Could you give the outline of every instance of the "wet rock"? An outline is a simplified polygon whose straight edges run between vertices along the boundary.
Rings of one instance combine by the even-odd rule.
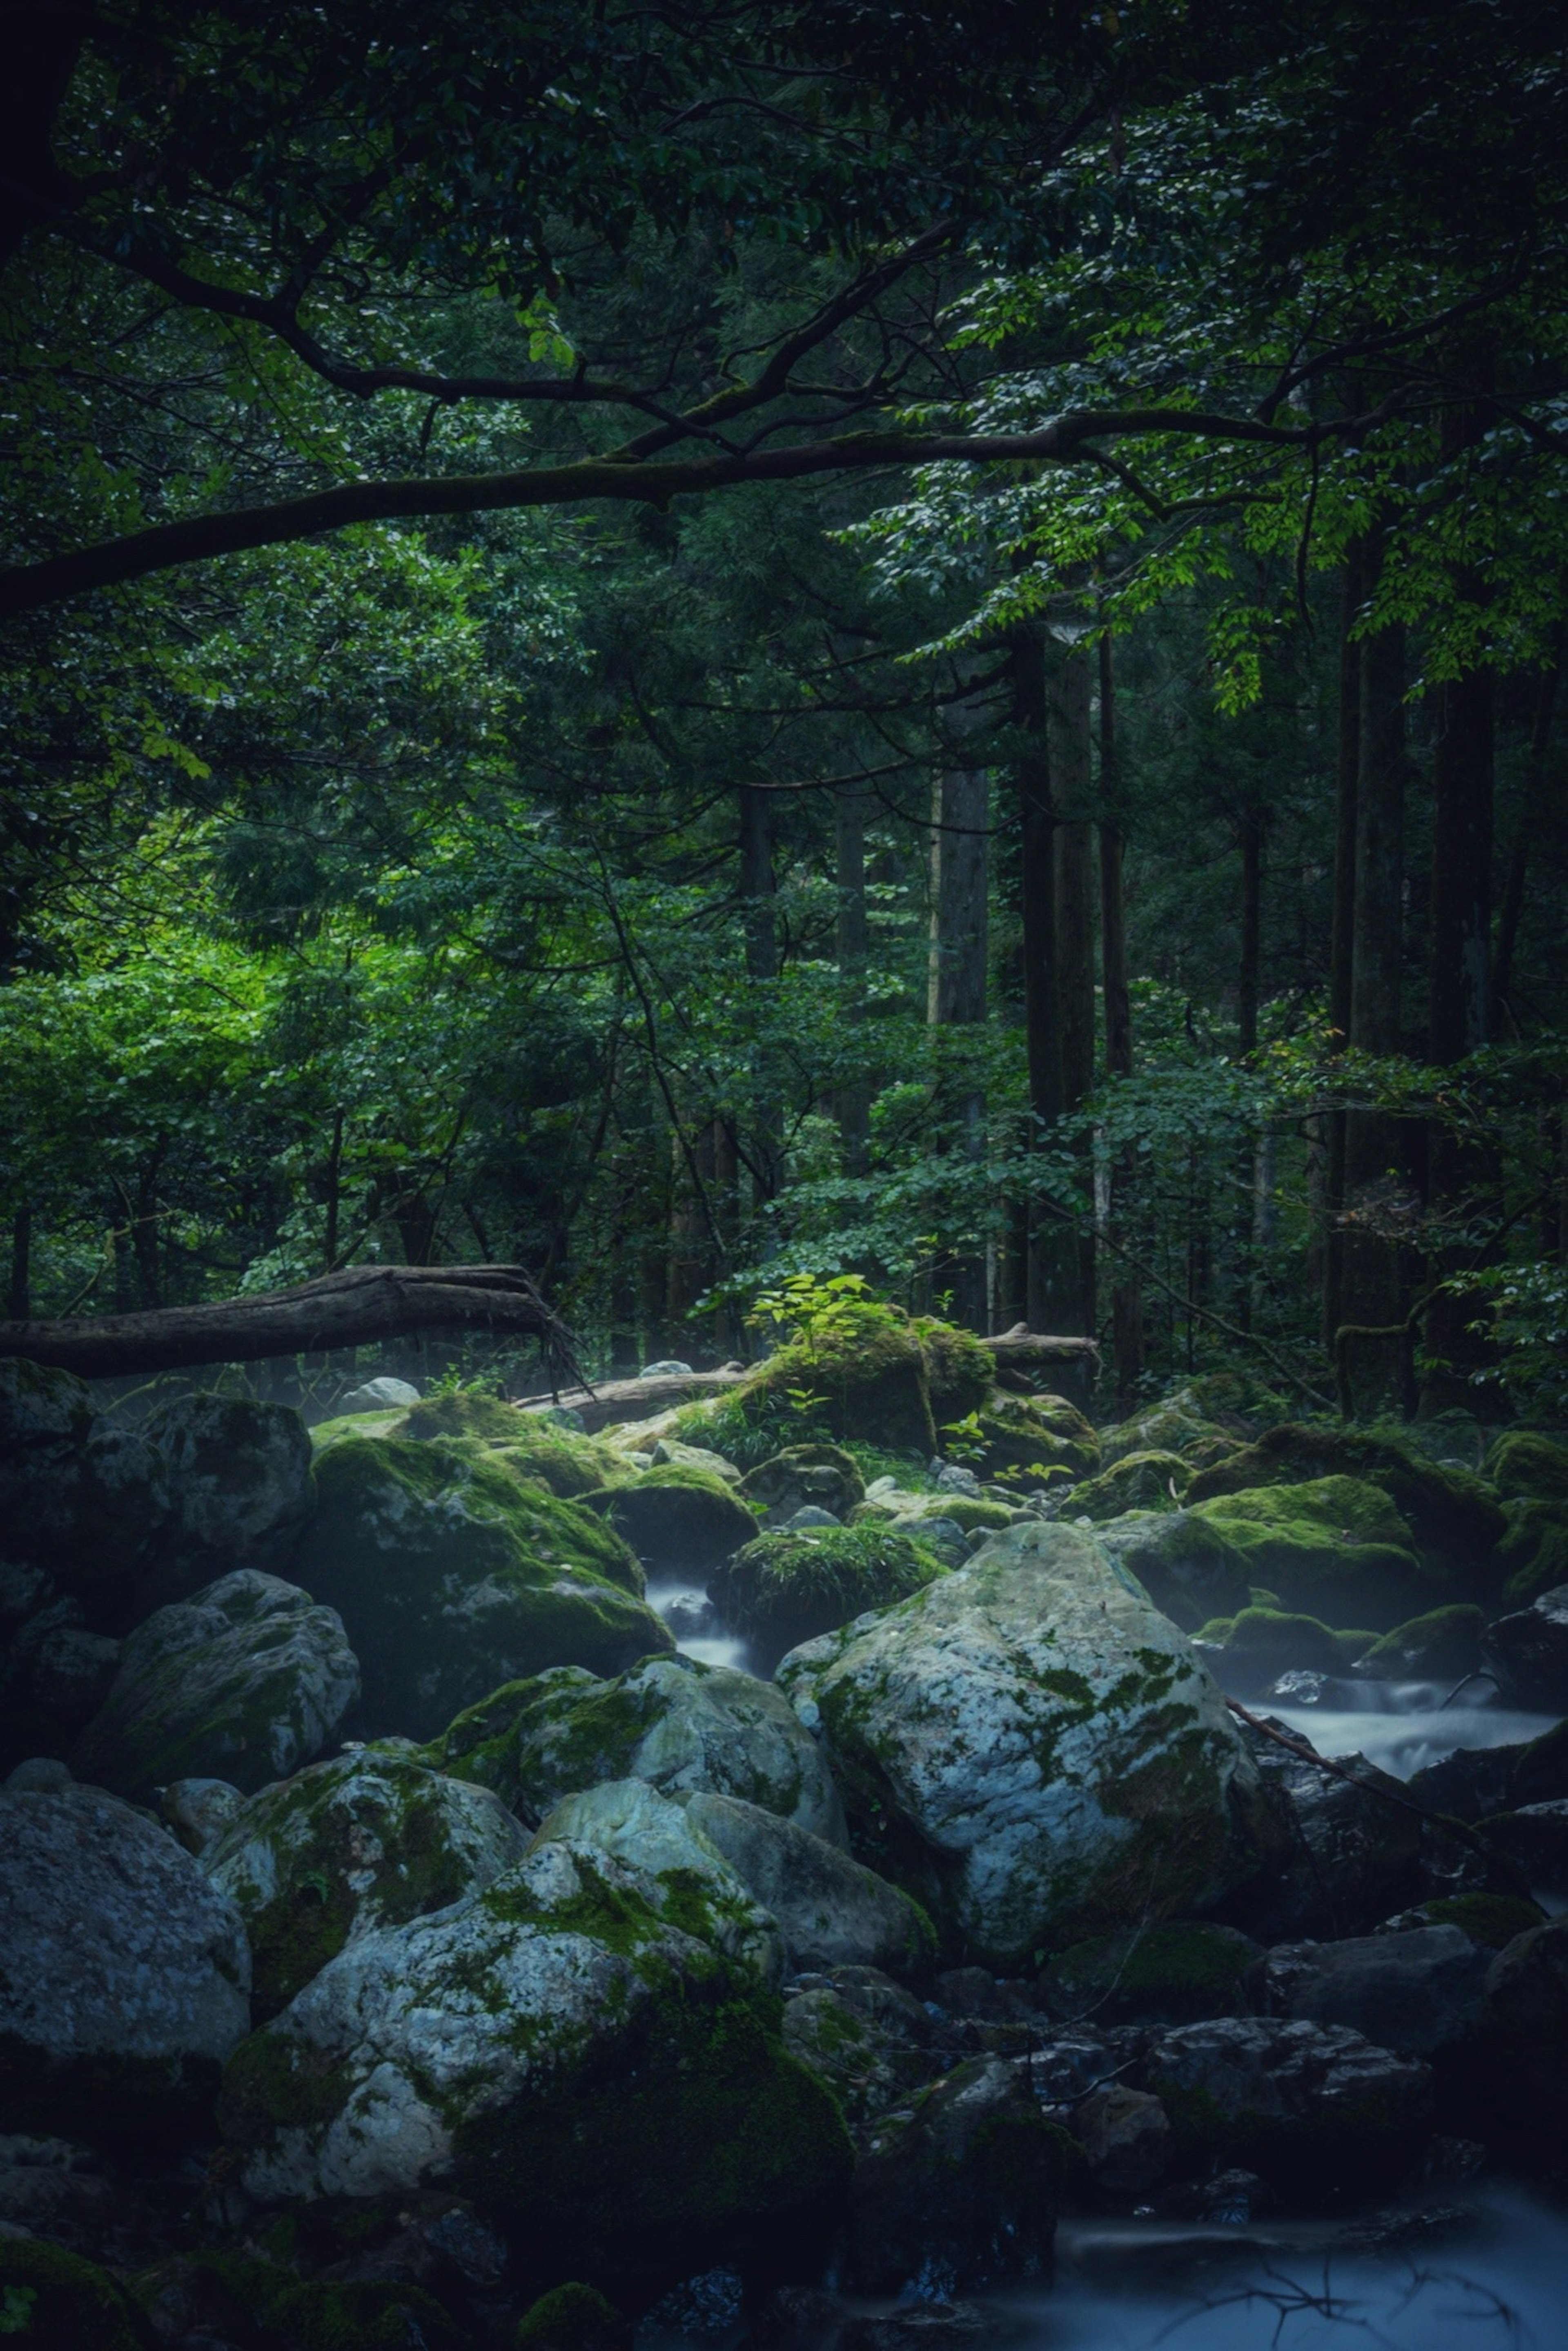
[[[56,2127],[79,2114],[97,2130],[125,2123],[127,2105],[152,2118],[161,2101],[196,2090],[249,2029],[250,1955],[240,1915],[173,1838],[135,1809],[96,1789],[72,1787],[57,1793],[0,1793],[0,1907],[7,1926],[0,1964],[0,2036],[6,2045],[7,2103],[15,2120],[42,2115]]]
[[[865,1498],[864,1481],[853,1457],[837,1447],[803,1445],[787,1447],[747,1473],[738,1488],[742,1499],[760,1518],[765,1527],[781,1523],[802,1508],[812,1504],[826,1510],[841,1521]]]
[[[1516,2160],[1555,2168],[1568,2158],[1568,2115],[1561,2089],[1568,2065],[1568,1917],[1560,1917],[1517,1937],[1494,1959],[1489,1971],[1481,2028],[1467,2046],[1449,2093],[1466,2132]]]
[[[893,1608],[790,1653],[777,1676],[807,1726],[823,1737],[852,1816],[860,1856],[923,1901],[945,1939],[1000,1968],[1152,1910],[1161,1916],[1211,1899],[1257,1864],[1255,1835],[1269,1835],[1254,1770],[1218,1692],[1175,1627],[1119,1577],[1093,1540],[1063,1527],[1032,1522],[994,1536],[967,1566]]]
[[[254,1570],[242,1570],[153,1614],[124,1641],[110,1696],[78,1743],[72,1761],[78,1776],[144,1802],[172,1780],[222,1776],[247,1792],[287,1774],[313,1758],[334,1735],[360,1693],[359,1667],[336,1611],[317,1604],[297,1586]]]
[[[1559,1799],[1488,1818],[1481,1824],[1486,1838],[1512,1862],[1534,1894],[1555,1897],[1568,1896],[1568,1800]]]
[[[934,2301],[908,2304],[888,2312],[852,2314],[838,2335],[839,2351],[941,2351],[949,2345],[958,2351],[998,2339],[995,2321],[969,2304]]]
[[[989,2056],[965,2064],[884,2121],[857,2165],[850,2189],[842,2273],[850,2291],[948,2299],[963,2288],[1048,2272],[1061,2183],[1068,2162],[1059,2133],[1041,2116],[1036,2100],[1012,2063]]]
[[[350,1439],[329,1446],[317,1460],[319,1506],[296,1554],[293,1573],[321,1603],[339,1610],[362,1668],[364,1717],[369,1730],[426,1739],[502,1680],[570,1665],[611,1674],[674,1646],[668,1629],[640,1598],[641,1571],[622,1539],[591,1512],[516,1476],[465,1440]]]
[[[105,1700],[120,1663],[120,1643],[112,1636],[87,1630],[82,1602],[57,1591],[52,1579],[43,1579],[54,1596],[13,1631],[0,1656],[0,1710],[5,1726],[0,1733],[0,1759],[23,1756],[31,1749],[68,1749]]]
[[[1171,2024],[1245,2012],[1250,2005],[1247,1980],[1263,1953],[1260,1944],[1236,1928],[1202,1921],[1179,1921],[1155,1925],[1074,1945],[1051,1959],[1042,1983],[1056,2015],[1070,2018],[1087,2014],[1104,2026],[1135,2022]]]
[[[757,1902],[776,1918],[783,1935],[789,1966],[795,1971],[848,1965],[913,1974],[929,1957],[934,1940],[928,1923],[905,1895],[831,1843],[759,1806],[731,1796],[697,1791],[681,1798],[689,1819],[720,1853]]]
[[[425,1752],[434,1767],[493,1788],[531,1826],[568,1792],[606,1781],[637,1777],[670,1796],[703,1791],[740,1797],[838,1844],[847,1844],[842,1810],[824,1754],[779,1690],[749,1675],[681,1656],[652,1658],[610,1682],[570,1667],[506,1686],[458,1718]]]
[[[171,1512],[159,1538],[155,1563],[141,1598],[146,1608],[185,1597],[215,1578],[244,1568],[280,1573],[286,1567],[313,1501],[310,1439],[297,1411],[248,1399],[197,1393],[168,1403],[152,1415],[141,1433],[169,1465]]]
[[[721,1477],[688,1466],[670,1463],[654,1467],[591,1499],[646,1565],[704,1573],[728,1559],[759,1532],[757,1516]]]
[[[1073,2108],[1070,2128],[1084,2150],[1090,2182],[1098,2195],[1118,2200],[1146,2195],[1158,2186],[1169,2168],[1172,2142],[1171,2126],[1158,2097],[1121,2084],[1108,2084],[1091,2092]]]
[[[1568,1713],[1568,1583],[1542,1594],[1530,1607],[1495,1620],[1488,1629],[1483,1645],[1483,1661],[1494,1671],[1506,1697],[1517,1705],[1540,1708],[1559,1714]]]
[[[353,1388],[339,1399],[334,1410],[339,1416],[398,1409],[416,1405],[421,1399],[421,1390],[413,1383],[390,1375],[380,1375]]]
[[[243,1792],[230,1782],[214,1777],[193,1777],[177,1781],[164,1786],[158,1808],[183,1847],[199,1858],[207,1852],[241,1810],[246,1801]]]
[[[1476,1750],[1458,1749],[1439,1761],[1415,1772],[1406,1785],[1409,1797],[1430,1812],[1451,1814],[1470,1823],[1508,1807],[1517,1767],[1526,1750],[1521,1743]]]
[[[276,2013],[358,1934],[430,1914],[489,1884],[526,1851],[528,1834],[488,1791],[444,1778],[408,1758],[363,1749],[315,1765],[235,1805],[201,1855],[206,1873],[245,1919],[253,1952],[256,2011],[258,2021]]]
[[[1503,1949],[1519,1935],[1543,1922],[1544,1914],[1540,1906],[1528,1898],[1482,1891],[1427,1900],[1384,1921],[1377,1931],[1381,1934],[1401,1933],[1431,1926],[1458,1927],[1473,1943],[1495,1952]]]
[[[57,1793],[76,1784],[67,1763],[56,1758],[36,1757],[26,1759],[16,1765],[7,1776],[5,1784],[5,1791],[12,1793]]]
[[[1481,2018],[1485,1982],[1492,1954],[1454,1925],[1432,1924],[1397,1934],[1382,1934],[1326,1943],[1302,1942],[1278,1946],[1268,1953],[1257,1979],[1259,2003],[1268,2013],[1329,2025],[1345,2025],[1385,2048],[1427,2058],[1473,2032]]]
[[[789,1990],[784,2011],[783,2038],[786,2048],[831,2089],[859,2142],[889,2110],[903,2104],[943,2070],[946,2061],[932,2051],[929,2020],[917,2002],[909,2001],[912,2016],[891,1996],[880,1999],[849,1978],[874,1971],[844,1970],[827,1975],[809,1974]],[[883,1978],[889,1996],[900,1990]]]
[[[230,2062],[219,2113],[250,2191],[266,2199],[396,2194],[430,2183],[470,2193],[556,2267],[610,2276],[654,2259],[674,2267],[686,2248],[743,2221],[779,2226],[843,2179],[851,2152],[831,2096],[780,2048],[758,1981],[705,1937],[724,1922],[680,1874],[630,1867],[596,1844],[545,1840],[486,1889],[430,1917],[359,1937]]]
[[[1235,2018],[1197,2022],[1160,2036],[1150,2048],[1145,2069],[1146,2085],[1160,2097],[1174,2129],[1173,2158],[1185,2163],[1246,2164],[1271,2181],[1320,2201],[1397,2179],[1409,2168],[1432,2124],[1431,2068],[1421,2060],[1375,2046],[1350,2027],[1259,2018]]]
[[[1155,1605],[1186,1630],[1196,1631],[1214,1619],[1231,1618],[1247,1607],[1252,1578],[1247,1557],[1212,1521],[1174,1507],[1162,1516],[1139,1511],[1105,1520],[1096,1528],[1097,1538],[1118,1563],[1135,1577]]]
[[[942,1562],[924,1524],[916,1534],[878,1525],[860,1524],[853,1527],[780,1528],[749,1542],[710,1579],[710,1592],[726,1622],[767,1647],[773,1656],[831,1631],[870,1611],[885,1607],[925,1587],[942,1572]],[[965,1556],[968,1548],[961,1531],[953,1529]]]
[[[1325,1941],[1368,1933],[1394,1910],[1424,1898],[1421,1820],[1406,1808],[1404,1786],[1357,1754],[1334,1760],[1354,1774],[1355,1784],[1285,1749],[1263,1732],[1243,1726],[1260,1776],[1275,1802],[1288,1843],[1283,1862],[1265,1866],[1227,1903],[1225,1916],[1263,1944],[1311,1938]]]

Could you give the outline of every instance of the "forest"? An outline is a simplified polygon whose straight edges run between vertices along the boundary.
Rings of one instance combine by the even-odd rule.
[[[1110,2342],[1549,2342],[1568,2296],[1568,30],[1546,0],[56,0],[0,85],[0,2330],[26,2345],[262,2351],[472,2344],[546,2351],[932,2351]]]

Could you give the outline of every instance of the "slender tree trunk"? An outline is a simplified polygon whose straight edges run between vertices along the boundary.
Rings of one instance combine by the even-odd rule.
[[[984,768],[948,768],[939,778],[934,789],[928,1019],[937,1031],[983,1028],[987,1014],[988,773]],[[987,1328],[986,1260],[983,1247],[960,1252],[953,1265],[954,1315],[959,1322],[983,1334]],[[979,1056],[970,1050],[958,1103],[963,1152],[977,1164],[985,1155],[985,1100],[977,1077]]]
[[[777,980],[779,966],[771,812],[768,793],[756,787],[744,785],[738,788],[740,827],[740,879],[747,976],[753,983],[769,984]],[[749,1155],[752,1163],[754,1205],[760,1209],[776,1196],[782,1177],[779,1105],[772,1099],[763,1069],[754,1063],[754,1082],[758,1088]]]
[[[336,1270],[340,1248],[340,1230],[344,1115],[340,1107],[334,1111],[330,1144],[325,1174],[326,1226],[323,1252],[323,1271],[329,1274]]]
[[[1048,1134],[1062,1114],[1063,1086],[1056,920],[1054,826],[1047,728],[1046,653],[1042,631],[1026,625],[1014,637],[1011,658],[1015,726],[1019,746],[1014,777],[1019,830],[1019,896],[1030,1106],[1038,1137]],[[1026,1320],[1036,1332],[1069,1332],[1081,1304],[1076,1245],[1071,1228],[1036,1200],[1028,1203]]]
[[[1510,1009],[1513,966],[1530,852],[1546,812],[1549,749],[1564,639],[1563,626],[1560,622],[1555,632],[1552,663],[1542,674],[1536,702],[1523,795],[1511,854],[1498,929],[1492,990],[1495,1004]]]
[[[1244,818],[1240,829],[1241,882],[1240,956],[1238,981],[1239,1049],[1243,1057],[1251,1053],[1257,1047],[1260,991],[1264,822],[1261,811],[1254,808]]]
[[[1094,1086],[1094,884],[1092,810],[1091,665],[1085,648],[1062,649],[1048,666],[1048,722],[1050,770],[1057,822],[1055,831],[1056,925],[1061,1031],[1062,1110],[1068,1115],[1081,1110]],[[1092,1335],[1096,1327],[1095,1244],[1092,1223],[1085,1223],[1078,1242],[1079,1298],[1074,1329]],[[1084,1188],[1092,1195],[1091,1146],[1086,1137],[1081,1147]]]
[[[27,1321],[30,1316],[30,1274],[33,1213],[30,1206],[24,1204],[14,1212],[12,1226],[7,1315],[11,1321]]]
[[[1349,1043],[1352,1000],[1359,756],[1361,648],[1353,632],[1364,598],[1364,545],[1354,538],[1347,548],[1343,577],[1339,661],[1333,884],[1329,980],[1330,1052],[1337,1053]],[[1324,1137],[1322,1321],[1323,1341],[1331,1349],[1341,1320],[1343,1249],[1338,1219],[1344,1205],[1346,1136],[1345,1113],[1336,1110],[1326,1114]]]
[[[835,852],[837,892],[836,955],[853,1025],[858,1031],[864,1020],[864,993],[869,935],[865,886],[865,829],[867,803],[864,794],[842,789],[835,797]],[[851,1177],[863,1177],[869,1170],[869,1118],[873,1087],[869,1076],[860,1074],[837,1092],[835,1106],[842,1144],[844,1171]]]
[[[1102,956],[1105,1064],[1108,1076],[1130,1078],[1134,1065],[1127,947],[1124,844],[1118,819],[1122,783],[1112,640],[1106,633],[1099,643],[1100,734],[1100,798],[1104,815],[1099,828]],[[1124,1273],[1121,1259],[1112,1293],[1112,1343],[1119,1395],[1130,1403],[1145,1367],[1141,1285]],[[1132,1202],[1135,1177],[1134,1154],[1124,1152],[1111,1172],[1107,1222],[1114,1238]]]

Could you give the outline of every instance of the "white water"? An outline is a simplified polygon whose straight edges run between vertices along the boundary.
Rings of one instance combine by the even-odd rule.
[[[1344,1680],[1327,1681],[1320,1704],[1301,1705],[1273,1698],[1247,1701],[1284,1721],[1328,1758],[1358,1751],[1370,1762],[1403,1780],[1462,1748],[1470,1750],[1530,1741],[1554,1727],[1557,1717],[1507,1708],[1497,1702],[1485,1683],[1479,1683],[1451,1705],[1443,1704],[1452,1685],[1427,1682],[1398,1684]]]
[[[678,1653],[704,1664],[754,1672],[748,1644],[743,1637],[727,1633],[717,1622],[705,1583],[691,1576],[650,1583],[646,1593],[647,1603],[674,1632]]]

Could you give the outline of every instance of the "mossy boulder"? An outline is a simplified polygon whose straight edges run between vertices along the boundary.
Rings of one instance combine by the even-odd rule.
[[[1501,1601],[1506,1609],[1526,1608],[1543,1593],[1568,1582],[1568,1503],[1519,1497],[1504,1502],[1505,1531],[1494,1555],[1495,1571],[1501,1581]]]
[[[1071,1515],[1084,1515],[1094,1520],[1111,1520],[1129,1510],[1176,1511],[1195,1473],[1179,1455],[1159,1449],[1127,1453],[1093,1477],[1082,1480],[1072,1490]]]
[[[823,1753],[777,1688],[747,1674],[678,1656],[653,1658],[612,1681],[567,1668],[505,1687],[465,1712],[424,1752],[433,1767],[492,1788],[528,1823],[537,1824],[569,1792],[634,1777],[672,1796],[701,1790],[740,1797],[839,1844],[845,1840],[841,1807]]]
[[[758,1904],[776,1920],[782,1935],[791,1973],[845,1966],[887,1970],[900,1977],[915,1972],[935,1955],[935,1937],[925,1915],[906,1896],[830,1842],[739,1798],[698,1792],[680,1798],[688,1822],[719,1852]]]
[[[1427,1564],[1459,1580],[1459,1592],[1487,1578],[1489,1561],[1505,1529],[1500,1506],[1490,1485],[1470,1471],[1432,1459],[1388,1431],[1289,1421],[1265,1432],[1254,1444],[1197,1474],[1186,1498],[1190,1505],[1273,1484],[1297,1485],[1340,1476],[1378,1487],[1396,1507],[1407,1531],[1406,1537]]]
[[[1504,1500],[1521,1499],[1568,1506],[1568,1447],[1531,1431],[1518,1430],[1503,1435],[1491,1448],[1485,1464],[1488,1477]]]
[[[1190,1468],[1211,1465],[1239,1450],[1245,1441],[1200,1414],[1188,1395],[1178,1394],[1099,1432],[1103,1464],[1108,1468],[1129,1457],[1146,1452],[1172,1453],[1186,1461]]]
[[[739,1485],[740,1497],[766,1525],[782,1522],[800,1508],[811,1505],[825,1509],[842,1520],[865,1498],[865,1483],[854,1458],[841,1447],[823,1445],[799,1445],[787,1447],[747,1472]]]
[[[1092,1424],[1067,1398],[1052,1394],[1026,1396],[994,1389],[978,1413],[978,1439],[985,1450],[970,1462],[981,1478],[1024,1489],[1092,1476],[1100,1465],[1100,1442]]]
[[[76,1777],[146,1803],[171,1782],[215,1777],[248,1793],[298,1769],[322,1751],[360,1695],[361,1673],[340,1616],[293,1584],[254,1570],[241,1570],[184,1601],[160,1608],[122,1643],[116,1677],[103,1707],[85,1731],[72,1756]]]
[[[939,1438],[946,1426],[982,1407],[996,1385],[996,1358],[978,1338],[967,1329],[932,1317],[916,1317],[912,1326],[924,1352],[932,1409]]]
[[[632,2331],[629,2322],[598,2289],[573,2281],[553,2288],[529,2307],[518,2321],[513,2338],[513,2351],[631,2351]]]
[[[1233,1928],[1207,1921],[1183,1920],[1165,1922],[1073,1945],[1050,1960],[1043,1985],[1056,2015],[1069,2022],[1092,2016],[1097,2027],[1130,2022],[1175,2024],[1214,2016],[1244,2013],[1249,2006],[1245,1980],[1263,1954],[1261,1946]]]
[[[1417,1557],[1398,1510],[1380,1488],[1349,1476],[1333,1475],[1294,1485],[1275,1485],[1234,1491],[1193,1504],[1195,1514],[1214,1523],[1248,1560],[1253,1580],[1277,1593],[1287,1608],[1317,1615],[1328,1623],[1387,1630],[1450,1595],[1446,1578]]]
[[[1039,1951],[1211,1899],[1257,1864],[1257,1838],[1273,1834],[1259,1803],[1256,1772],[1217,1688],[1184,1638],[1117,1570],[1088,1534],[1034,1521],[994,1537],[964,1567],[895,1606],[792,1651],[777,1677],[810,1729],[822,1737],[845,1798],[859,1856],[923,1902],[950,1954],[1010,1970]]]
[[[852,2153],[832,2097],[782,2049],[779,2003],[747,1967],[696,1932],[708,1905],[683,1868],[635,1867],[590,1843],[548,1839],[484,1890],[431,1917],[357,1938],[277,2019],[238,2050],[226,2072],[219,2115],[246,2186],[263,2199],[396,2195],[439,2179],[545,2247],[559,2266],[608,2280],[655,2260],[672,2265],[739,2224],[777,2223],[843,2184]]]
[[[1544,1914],[1537,1903],[1521,1896],[1479,1892],[1469,1893],[1426,1900],[1392,1920],[1380,1932],[1404,1931],[1407,1927],[1452,1925],[1460,1928],[1474,1943],[1494,1950],[1501,1950],[1517,1937],[1543,1923]]]
[[[958,1527],[966,1534],[998,1531],[1019,1521],[1030,1514],[1012,1504],[988,1497],[945,1491],[937,1497],[919,1496],[913,1498],[915,1506],[907,1514],[904,1531],[914,1533],[918,1541],[921,1521],[941,1520]]]
[[[666,1625],[640,1599],[641,1570],[622,1538],[581,1505],[560,1499],[462,1444],[382,1439],[334,1444],[318,1458],[319,1506],[296,1557],[295,1573],[320,1600],[340,1611],[362,1668],[364,1714],[369,1731],[428,1739],[497,1682],[570,1664],[611,1675],[674,1645]]]
[[[1095,1537],[1122,1568],[1132,1574],[1158,1608],[1186,1631],[1193,1632],[1215,1617],[1233,1615],[1249,1604],[1251,1577],[1248,1556],[1214,1521],[1189,1511],[1175,1510],[1164,1513],[1132,1512],[1099,1524]]]
[[[934,1552],[910,1535],[886,1527],[862,1525],[766,1533],[750,1542],[711,1578],[710,1593],[727,1622],[779,1654],[865,1613],[906,1597],[945,1571]]]
[[[206,1874],[236,1907],[248,1930],[253,1956],[255,2015],[259,2022],[279,2011],[355,1935],[384,1924],[397,1925],[445,1907],[490,1882],[523,1855],[528,1834],[492,1792],[433,1771],[410,1757],[364,1749],[322,1762],[251,1798],[202,1856]]]
[[[588,1498],[647,1567],[678,1570],[700,1575],[716,1567],[758,1535],[759,1523],[756,1514],[725,1480],[711,1472],[678,1463],[666,1463],[652,1468],[612,1489]]]
[[[1353,1660],[1341,1646],[1341,1636],[1326,1624],[1310,1615],[1255,1605],[1241,1610],[1232,1619],[1219,1619],[1203,1627],[1197,1637],[1224,1687],[1251,1692],[1266,1689],[1285,1672],[1294,1670],[1335,1674],[1347,1671]]]
[[[107,2271],[57,2244],[26,2235],[0,2237],[0,2334],[15,2336],[22,2351],[152,2351],[156,2339],[142,2312],[124,2287]]]
[[[1478,1668],[1486,1618],[1480,1607],[1469,1604],[1451,1604],[1413,1619],[1379,1638],[1365,1650],[1354,1667],[1357,1676],[1376,1679],[1437,1679],[1456,1681]]]
[[[172,1510],[158,1541],[154,1566],[141,1598],[147,1606],[181,1598],[233,1570],[250,1568],[277,1573],[285,1570],[313,1501],[310,1441],[298,1411],[246,1398],[201,1393],[172,1400],[152,1415],[141,1432],[168,1464]]]

